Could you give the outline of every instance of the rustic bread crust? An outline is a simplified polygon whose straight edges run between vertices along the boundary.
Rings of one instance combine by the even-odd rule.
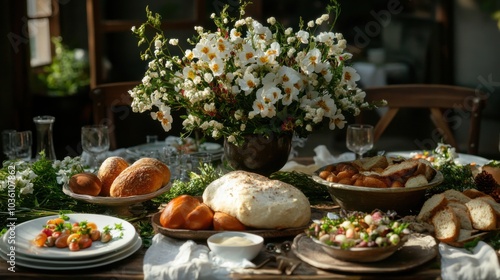
[[[110,189],[113,182],[119,174],[129,166],[129,163],[123,158],[115,156],[106,158],[99,168],[97,176],[98,176],[102,183],[101,190],[99,194],[101,196],[110,196]]]
[[[170,182],[171,174],[169,167],[161,161],[157,159],[145,157],[145,158],[138,159],[138,160],[133,163],[133,165],[148,165],[146,164],[152,165],[156,167],[161,171],[163,178],[162,185],[166,185]]]
[[[162,187],[164,178],[160,170],[156,167],[152,165],[131,165],[119,174],[113,182],[110,189],[110,197],[124,197],[147,194],[156,191]]]

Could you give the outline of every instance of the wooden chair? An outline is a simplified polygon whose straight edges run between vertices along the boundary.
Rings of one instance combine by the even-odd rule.
[[[110,150],[115,150],[117,147],[115,118],[125,118],[132,113],[132,109],[127,107],[132,104],[132,99],[128,92],[141,82],[137,81],[132,81],[130,82],[122,82],[103,84],[97,86],[91,89],[90,95],[93,105],[93,116],[95,124],[106,124],[109,128],[110,146]]]
[[[429,109],[431,114],[430,118],[434,124],[443,141],[460,150],[453,132],[450,127],[457,128],[469,121],[467,145],[463,152],[471,154],[477,154],[478,152],[481,118],[481,114],[486,102],[484,93],[478,90],[469,88],[448,85],[426,84],[402,84],[377,87],[365,88],[366,96],[366,101],[387,100],[387,111],[380,118],[376,124],[374,130],[374,140],[378,140],[394,118],[400,109],[407,108],[412,108]],[[367,121],[362,119],[362,115],[356,120],[359,122]],[[411,125],[410,121],[407,125]]]

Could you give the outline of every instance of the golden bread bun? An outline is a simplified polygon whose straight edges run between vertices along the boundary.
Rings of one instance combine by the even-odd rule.
[[[155,191],[159,189],[163,186],[163,176],[160,170],[156,167],[152,165],[131,165],[120,173],[113,182],[110,189],[110,197],[124,197],[147,194]]]
[[[163,185],[165,185],[169,183],[170,182],[171,174],[169,167],[161,161],[157,159],[153,158],[149,158],[145,157],[147,158],[142,158],[134,162],[133,165],[152,165],[156,167],[161,171],[163,178]]]
[[[214,230],[219,231],[229,230],[230,231],[242,231],[246,229],[246,226],[242,224],[239,220],[234,217],[223,212],[218,211],[214,213],[213,220],[213,226]]]
[[[78,194],[82,194],[87,195],[96,196],[100,193],[101,189],[101,182],[99,178],[95,174],[91,173],[80,173],[72,176],[69,181],[69,187],[72,192]]]
[[[160,224],[164,227],[174,229],[182,229],[199,230],[208,229],[212,226],[213,220],[213,211],[205,204],[195,197],[187,195],[181,195],[171,200],[163,210],[160,216]]]
[[[102,186],[101,191],[99,194],[101,196],[110,196],[110,189],[113,182],[118,175],[129,166],[129,163],[124,159],[120,157],[115,156],[113,157],[108,157],[101,165],[98,171],[97,175],[102,182]]]

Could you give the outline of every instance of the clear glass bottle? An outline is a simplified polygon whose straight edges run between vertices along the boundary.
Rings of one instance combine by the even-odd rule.
[[[36,157],[38,160],[41,151],[45,151],[45,155],[47,159],[52,160],[56,160],[56,156],[53,141],[53,124],[55,121],[55,117],[46,115],[44,116],[39,116],[32,118],[36,126],[37,136],[37,148]]]

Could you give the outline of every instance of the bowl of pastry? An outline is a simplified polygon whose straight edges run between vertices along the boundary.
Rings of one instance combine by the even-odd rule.
[[[334,202],[343,209],[370,212],[376,209],[384,211],[395,211],[399,214],[404,215],[417,214],[424,202],[426,191],[430,188],[439,185],[443,180],[443,175],[432,167],[429,161],[421,159],[405,159],[388,157],[380,155],[347,162],[342,162],[324,166],[313,173],[312,179],[326,186]]]
[[[73,175],[67,183],[63,185],[63,192],[67,195],[79,200],[85,201],[91,203],[112,206],[125,206],[134,204],[149,200],[169,190],[171,186],[170,179],[170,171],[167,165],[160,161],[154,158],[142,158],[130,164],[125,159],[115,156],[106,159],[101,165],[96,173],[80,173]]]

